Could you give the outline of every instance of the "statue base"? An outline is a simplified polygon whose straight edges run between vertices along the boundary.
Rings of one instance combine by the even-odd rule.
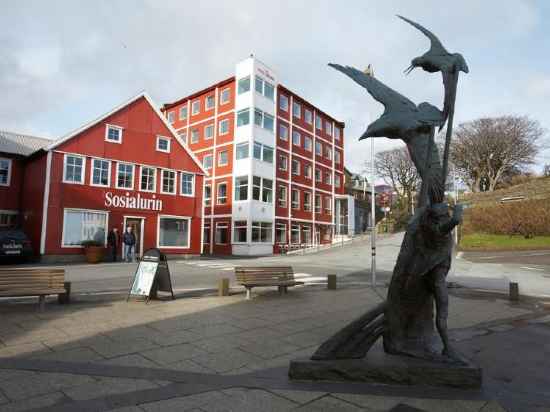
[[[445,386],[459,388],[477,389],[481,387],[482,381],[482,369],[466,360],[463,365],[433,360],[420,359],[411,357],[386,354],[380,344],[373,346],[364,359],[320,360],[295,360],[290,362],[289,375],[290,379],[297,380],[324,381],[342,381],[387,384],[414,385]]]

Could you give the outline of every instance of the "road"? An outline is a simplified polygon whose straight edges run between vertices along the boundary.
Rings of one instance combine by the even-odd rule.
[[[517,265],[522,269],[539,272],[543,275],[550,276],[550,250],[536,250],[534,251],[514,251],[492,252],[465,252],[462,254],[462,258],[471,262],[482,263],[493,263]]]

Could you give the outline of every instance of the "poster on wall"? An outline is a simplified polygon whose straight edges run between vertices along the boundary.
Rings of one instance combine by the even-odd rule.
[[[144,253],[142,258],[135,273],[131,288],[128,294],[127,302],[131,296],[144,297],[148,302],[152,297],[157,298],[157,291],[170,292],[172,299],[175,299],[172,286],[168,264],[166,256],[157,249],[149,249]]]

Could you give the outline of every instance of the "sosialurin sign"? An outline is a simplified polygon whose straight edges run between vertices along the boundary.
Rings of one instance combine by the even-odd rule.
[[[115,207],[131,209],[138,209],[158,211],[162,211],[162,200],[156,199],[153,194],[153,198],[146,198],[142,197],[139,193],[135,196],[131,196],[128,191],[124,196],[119,195],[115,195],[111,192],[105,192],[105,207]]]

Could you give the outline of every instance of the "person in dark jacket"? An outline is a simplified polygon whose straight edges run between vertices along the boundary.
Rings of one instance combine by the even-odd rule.
[[[124,247],[124,259],[128,262],[134,262],[134,257],[136,238],[132,230],[132,226],[127,226],[127,227],[122,239]]]
[[[107,240],[109,248],[110,248],[111,256],[112,261],[115,262],[117,261],[118,249],[120,242],[120,237],[118,232],[118,228],[114,228],[109,232]]]

